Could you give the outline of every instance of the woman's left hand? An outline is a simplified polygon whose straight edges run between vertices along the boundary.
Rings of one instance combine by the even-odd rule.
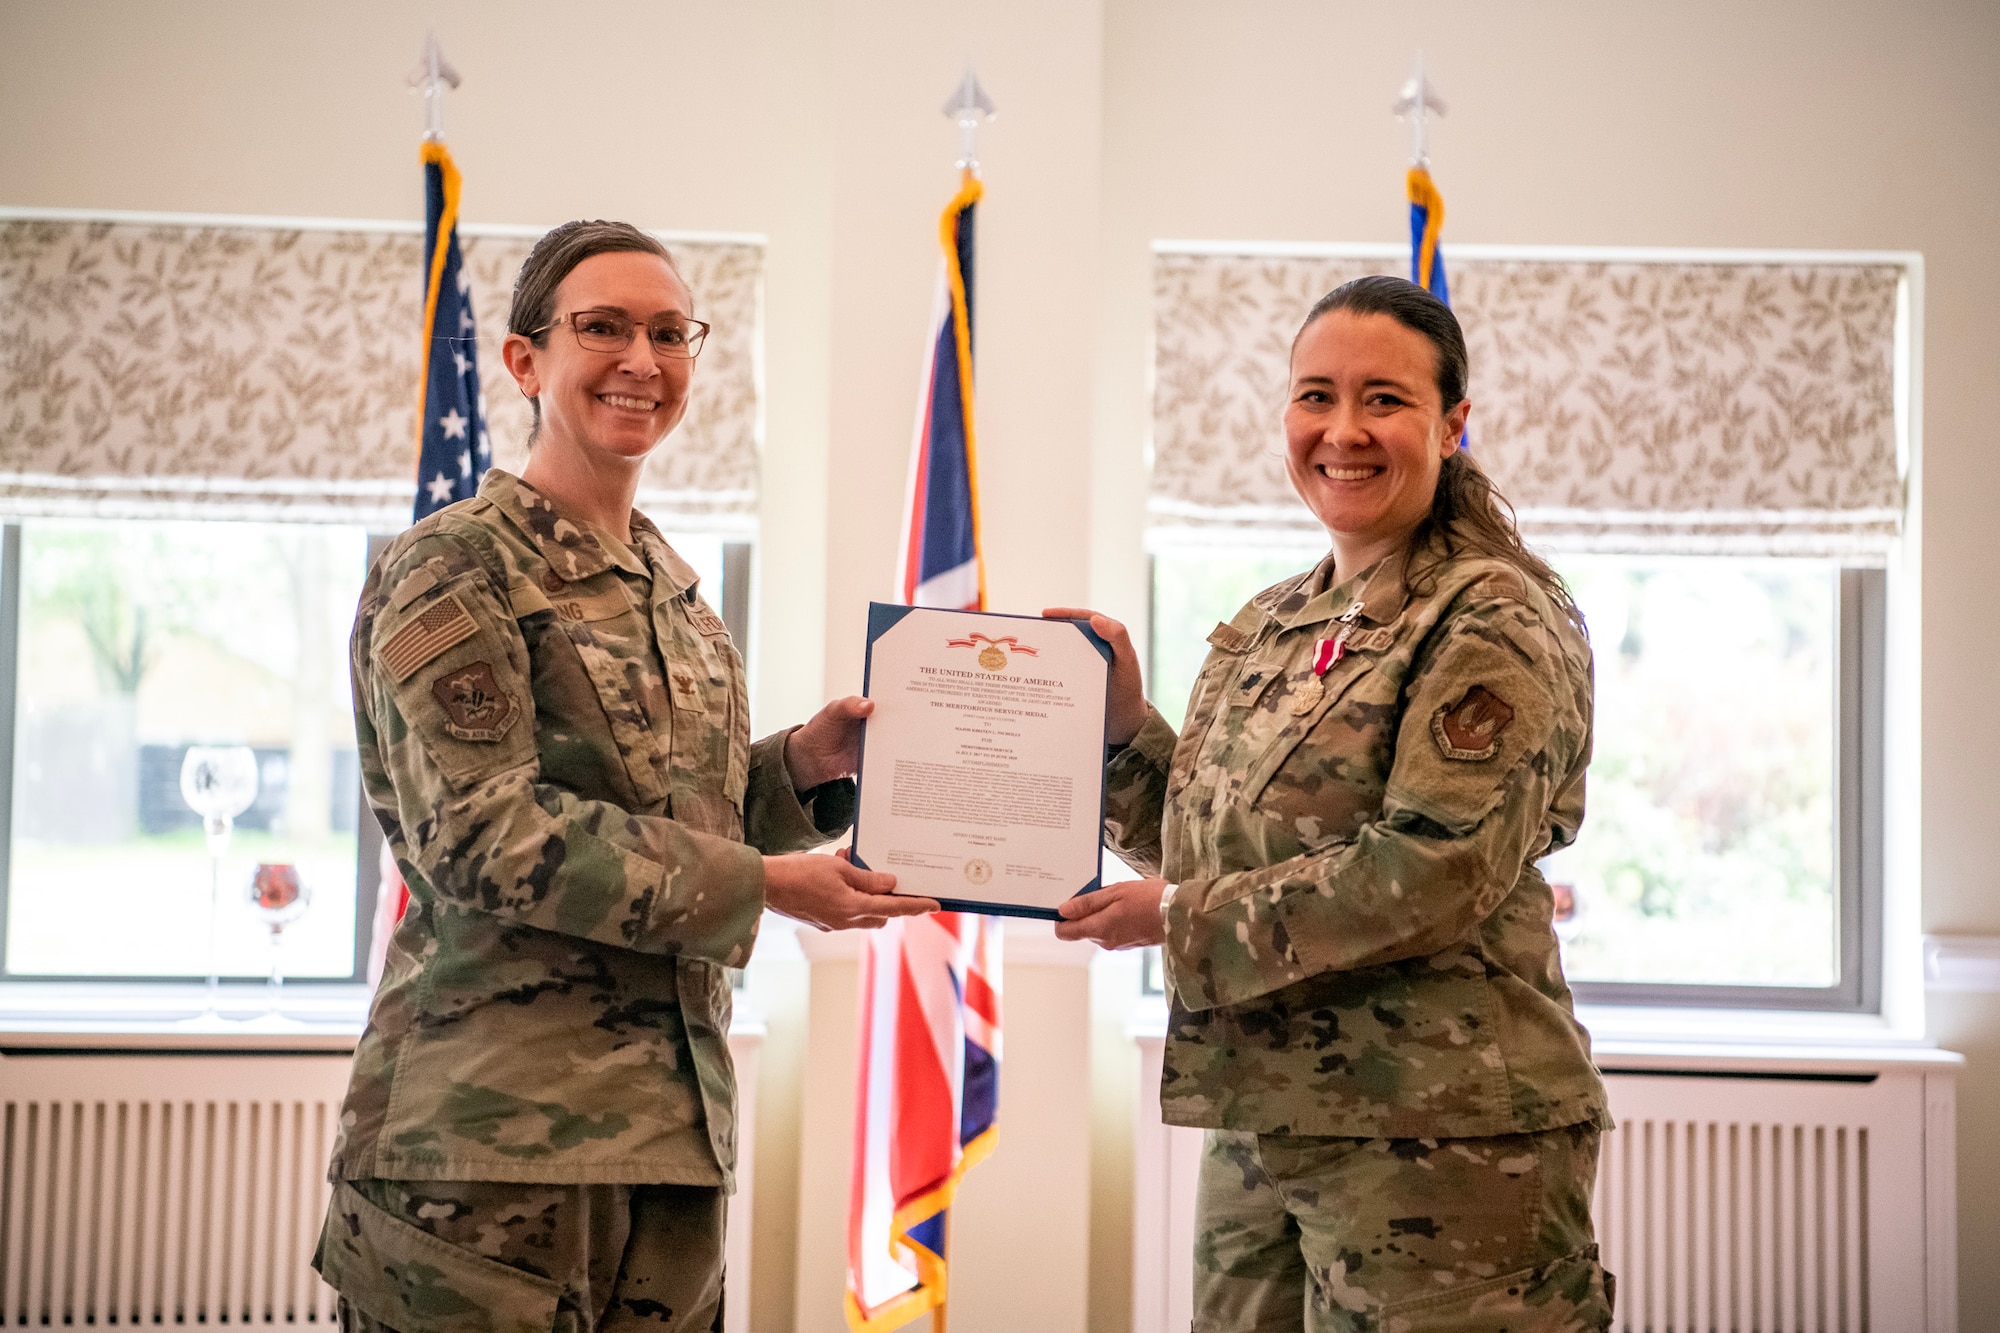
[[[832,701],[789,736],[784,759],[796,791],[803,792],[829,781],[853,776],[858,770],[863,723],[875,708],[872,700],[850,696]]]
[[[1091,941],[1106,949],[1118,950],[1164,944],[1165,932],[1160,903],[1168,885],[1161,877],[1120,882],[1071,898],[1057,905],[1062,919],[1054,926],[1058,939]]]

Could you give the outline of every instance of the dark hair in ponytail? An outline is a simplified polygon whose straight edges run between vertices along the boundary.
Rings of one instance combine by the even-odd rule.
[[[1429,514],[1410,535],[1404,579],[1413,591],[1429,592],[1439,565],[1464,554],[1504,560],[1545,591],[1559,610],[1581,629],[1582,616],[1561,576],[1545,561],[1525,547],[1516,528],[1513,508],[1467,451],[1461,448],[1443,461]],[[1445,414],[1465,399],[1470,367],[1463,332],[1451,309],[1425,289],[1400,277],[1377,275],[1355,279],[1329,292],[1313,305],[1299,331],[1299,336],[1322,316],[1339,310],[1358,315],[1385,315],[1428,339],[1436,354],[1435,380]]]

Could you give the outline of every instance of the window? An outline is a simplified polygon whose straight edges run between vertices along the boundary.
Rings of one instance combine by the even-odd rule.
[[[1581,1000],[1879,1012],[1883,911],[1888,573],[1901,541],[1921,259],[1912,255],[1456,247],[1451,254],[1454,306],[1470,351],[1475,456],[1515,507],[1523,537],[1558,563],[1590,622],[1597,663],[1595,754],[1581,839],[1542,867],[1558,890],[1566,968]],[[1402,247],[1156,243],[1148,549],[1154,561],[1151,687],[1169,715],[1182,707],[1209,628],[1281,573],[1306,567],[1326,545],[1285,478],[1281,417],[1288,346],[1311,301],[1357,276],[1408,271]]]
[[[201,823],[181,795],[181,767],[190,746],[242,746],[255,755],[256,796],[238,817],[219,869],[218,967],[227,976],[263,976],[269,970],[269,935],[246,899],[258,863],[292,863],[310,894],[310,908],[283,933],[284,971],[294,978],[351,979],[375,883],[364,850],[347,658],[348,631],[365,572],[366,538],[360,528],[218,522],[32,520],[7,526],[0,561],[0,620],[12,620],[12,682],[11,830],[5,860],[4,973],[13,977],[186,977],[206,975],[211,863]]]
[[[1588,812],[1580,840],[1542,866],[1557,891],[1566,972],[1583,998],[1871,1009],[1879,914],[1882,574],[1824,561],[1580,556],[1559,561],[1591,628],[1596,664],[1596,748],[1589,773]]]
[[[0,528],[0,659],[5,659],[5,621],[14,623],[11,826],[0,893],[0,976],[15,978],[190,978],[207,974],[211,860],[199,817],[183,798],[180,770],[190,746],[243,746],[255,757],[256,793],[234,824],[219,874],[218,967],[225,977],[263,977],[270,970],[270,935],[246,899],[258,864],[294,865],[310,893],[310,907],[282,933],[284,973],[292,979],[349,980],[362,974],[376,888],[379,832],[360,795],[347,643],[367,564],[388,541],[353,527],[212,522],[31,520]],[[743,644],[751,545],[696,532],[669,536]]]
[[[0,363],[0,393],[15,424],[0,482],[0,953],[0,978],[187,978],[205,973],[208,853],[178,790],[178,765],[189,746],[219,742],[249,747],[259,791],[237,822],[223,871],[225,973],[263,975],[264,939],[237,906],[254,865],[280,860],[299,866],[314,895],[305,917],[284,932],[288,976],[358,980],[375,896],[379,832],[359,801],[344,645],[367,560],[366,531],[400,531],[410,511],[411,388],[419,374],[424,230],[419,225],[74,213],[0,208],[0,340],[36,352]],[[692,564],[746,656],[762,415],[759,358],[764,249],[755,237],[665,236],[714,329],[702,352],[701,387],[672,443],[649,458],[638,500]],[[465,225],[459,231],[484,383],[508,382],[498,358],[513,281],[536,232]],[[531,408],[511,392],[492,396],[487,420],[498,466],[522,471]]]
[[[1541,867],[1556,889],[1565,972],[1584,1000],[1858,1009],[1872,1007],[1879,894],[1881,573],[1810,560],[1568,556],[1557,561],[1587,617],[1595,655],[1595,743],[1583,836]],[[1323,550],[1168,545],[1155,557],[1149,693],[1169,719],[1179,722],[1206,651],[1205,635],[1259,590],[1318,561]]]

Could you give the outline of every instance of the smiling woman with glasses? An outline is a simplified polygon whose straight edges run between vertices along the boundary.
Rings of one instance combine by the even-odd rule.
[[[437,511],[389,545],[364,586],[351,648],[359,760],[369,802],[411,890],[357,1054],[330,1173],[337,1185],[315,1263],[341,1296],[344,1330],[417,1330],[475,1311],[521,1327],[721,1328],[723,1221],[736,1144],[728,969],[746,963],[765,906],[826,930],[875,925],[937,904],[892,894],[894,877],[807,852],[850,826],[864,699],[838,699],[805,723],[751,744],[743,664],[687,564],[634,504],[643,464],[682,420],[707,324],[694,317],[694,296],[658,240],[624,223],[573,222],[537,242],[517,280],[502,357],[536,415],[529,460],[520,477],[490,469],[475,497]]]

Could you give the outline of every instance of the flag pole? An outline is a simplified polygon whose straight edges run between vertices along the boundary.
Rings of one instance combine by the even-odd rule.
[[[944,114],[955,122],[960,132],[959,156],[955,164],[960,172],[962,189],[979,179],[979,163],[977,155],[977,137],[979,129],[997,115],[994,104],[978,82],[973,66],[968,61],[962,81],[944,108]],[[942,1216],[941,1256],[947,1276],[944,1296],[931,1312],[931,1333],[947,1333],[950,1290],[950,1258],[954,1228],[949,1209]]]
[[[949,1207],[942,1216],[942,1227],[943,1233],[941,1245],[947,1284],[944,1295],[932,1311],[931,1333],[947,1333],[947,1312],[950,1294],[950,1261],[952,1227]]]
[[[414,92],[424,97],[426,128],[423,138],[425,142],[441,142],[443,138],[442,119],[444,92],[448,89],[455,89],[461,84],[461,75],[443,58],[435,30],[427,32],[424,52],[406,80]]]
[[[944,114],[955,121],[960,131],[960,153],[956,164],[960,170],[962,184],[979,177],[979,165],[976,152],[978,130],[983,124],[991,121],[997,113],[994,105],[979,83],[972,65],[968,63],[962,81],[944,107]]]
[[[1404,85],[1392,109],[1397,118],[1409,121],[1412,128],[1411,166],[1416,169],[1428,169],[1428,152],[1427,135],[1429,114],[1445,115],[1448,109],[1425,74],[1423,52],[1419,50],[1416,56],[1414,74]]]

